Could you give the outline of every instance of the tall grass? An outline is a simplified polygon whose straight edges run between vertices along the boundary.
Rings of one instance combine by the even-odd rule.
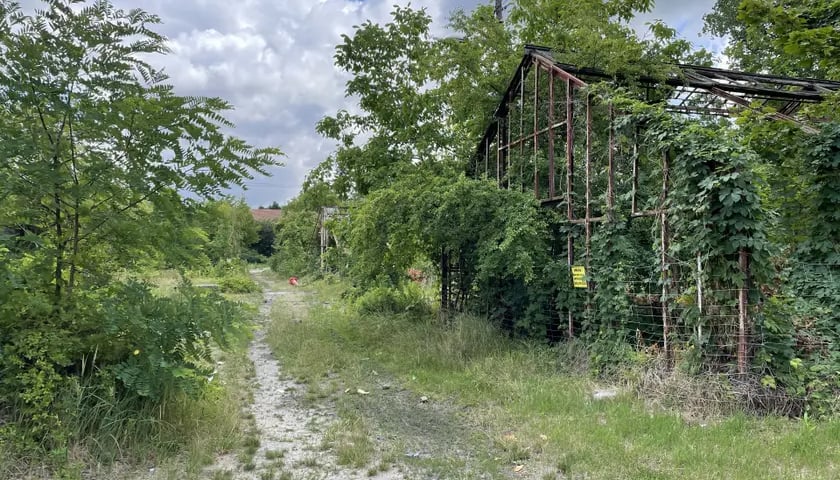
[[[468,406],[487,437],[492,438],[498,463],[550,465],[554,473],[573,478],[609,479],[620,478],[634,479],[673,478],[710,479],[726,478],[743,479],[840,479],[840,450],[836,447],[840,432],[840,421],[832,419],[816,423],[777,417],[753,417],[741,414],[685,418],[676,404],[666,410],[641,400],[628,385],[620,385],[618,398],[596,402],[591,394],[601,381],[584,373],[586,356],[575,344],[553,347],[511,339],[479,317],[461,316],[445,324],[434,318],[413,318],[403,315],[358,316],[352,309],[338,306],[331,308],[312,308],[308,315],[278,306],[268,338],[287,370],[312,383],[337,372],[348,386],[375,383],[374,372],[385,372],[397,378],[405,388]]]

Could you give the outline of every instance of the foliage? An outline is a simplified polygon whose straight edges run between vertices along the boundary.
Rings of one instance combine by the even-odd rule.
[[[737,354],[732,338],[739,327],[739,290],[745,288],[751,308],[743,332],[754,339],[766,334],[794,351],[749,350],[755,368],[777,371],[779,383],[798,396],[811,376],[785,373],[790,361],[803,357],[795,338],[808,322],[781,322],[785,315],[831,321],[829,300],[790,303],[792,291],[772,286],[773,282],[812,285],[821,268],[808,269],[800,278],[778,267],[781,255],[834,268],[838,257],[837,131],[835,126],[837,98],[803,109],[803,118],[824,122],[819,135],[808,135],[789,122],[768,122],[765,112],[745,109],[735,123],[699,115],[679,117],[665,111],[666,86],[653,93],[632,83],[637,75],[656,78],[673,73],[673,63],[712,64],[710,53],[694,47],[663,22],[649,24],[649,35],[642,38],[628,25],[636,13],[649,11],[653,3],[645,0],[525,0],[513,3],[504,22],[497,21],[489,5],[453,15],[450,25],[458,38],[433,39],[427,13],[397,6],[388,24],[363,23],[337,47],[335,65],[352,75],[345,92],[360,97],[361,115],[339,112],[319,123],[319,132],[338,142],[338,151],[312,174],[309,180],[329,188],[352,205],[349,220],[342,225],[349,274],[367,302],[398,310],[407,270],[421,263],[440,265],[441,290],[450,294],[446,308],[471,309],[517,333],[559,339],[566,323],[589,344],[596,369],[632,357],[635,349],[665,345],[687,371],[731,370]],[[604,195],[589,205],[609,220],[594,227],[587,259],[589,289],[572,289],[567,261],[569,247],[584,252],[583,228],[550,212],[540,212],[527,193],[498,191],[495,184],[458,176],[475,161],[474,149],[502,95],[525,43],[547,45],[557,61],[599,68],[615,76],[613,81],[586,87],[595,106],[593,158],[606,157],[607,104],[614,106],[618,205],[608,212]],[[740,67],[756,71],[827,78],[836,74],[835,3],[814,1],[720,0],[706,19],[708,31],[733,36],[728,53]],[[547,145],[540,145],[524,160],[547,179]],[[825,355],[808,357],[821,383],[835,366]],[[629,210],[631,190],[650,217]],[[834,337],[820,329],[819,338],[830,345]],[[642,172],[637,182],[627,177],[633,167]],[[671,321],[666,338],[660,318]],[[583,157],[581,141],[572,154]],[[808,391],[832,392],[833,386]]]
[[[539,266],[546,259],[545,223],[539,216],[534,200],[526,194],[500,189],[488,182],[466,179],[426,178],[424,183],[409,177],[397,182],[390,188],[378,190],[356,205],[349,215],[352,219],[347,236],[352,262],[350,272],[361,287],[383,286],[398,287],[408,282],[407,270],[419,261],[438,265],[444,252],[459,269],[451,288],[455,308],[480,308],[505,296],[511,282],[531,283],[537,278]]]
[[[270,261],[271,268],[282,275],[299,276],[316,271],[318,258],[317,227],[318,213],[303,210],[301,211],[287,208],[276,226],[276,238],[274,248],[275,252]]]
[[[180,266],[199,252],[207,239],[204,231],[196,226],[194,203],[181,198],[181,192],[207,198],[274,165],[280,152],[274,148],[257,148],[224,132],[233,127],[222,115],[232,106],[218,98],[184,97],[176,95],[163,74],[148,62],[166,50],[165,39],[151,29],[160,19],[139,9],[123,11],[102,0],[84,6],[73,0],[48,1],[35,14],[27,14],[15,2],[0,0],[0,175],[0,257],[0,332],[0,398],[17,422],[8,428],[23,447],[43,446],[60,452],[67,439],[63,393],[80,376],[93,374],[96,369],[119,380],[121,396],[142,397],[154,405],[168,389],[201,392],[211,340],[225,345],[243,318],[235,306],[212,296],[201,296],[184,287],[175,298],[157,298],[146,287],[127,280],[133,270],[155,262]]]
[[[707,31],[719,36],[728,35],[731,39],[725,52],[739,68],[751,71],[769,71],[776,74],[828,79],[840,78],[840,33],[837,28],[840,17],[840,6],[836,1],[816,0],[797,1],[781,0],[718,0],[712,12],[705,16]]]
[[[254,219],[247,204],[241,199],[226,198],[228,199],[206,201],[202,206],[203,217],[201,223],[209,238],[206,248],[206,253],[213,263],[229,260],[240,259],[245,255],[249,247],[260,240],[259,232],[261,227]]]
[[[258,223],[258,232],[257,230],[258,239],[250,245],[250,249],[259,257],[256,258],[265,259],[270,258],[274,252],[274,245],[276,238],[274,222],[262,221]]]
[[[413,317],[420,317],[427,316],[430,312],[428,302],[421,287],[414,283],[407,283],[398,288],[376,287],[368,290],[355,300],[354,304],[358,312],[363,315],[409,314]]]
[[[195,397],[201,393],[214,369],[210,347],[214,344],[226,349],[236,337],[244,336],[247,318],[237,305],[212,292],[202,292],[187,283],[182,283],[173,297],[157,298],[152,295],[148,285],[137,283],[127,283],[104,305],[103,332],[94,339],[99,348],[97,358],[105,365],[110,365],[115,377],[132,393],[160,401],[170,392],[184,392]]]
[[[219,281],[219,286],[222,292],[229,293],[252,293],[259,292],[260,288],[258,284],[246,274],[240,273],[225,275]]]
[[[348,96],[357,96],[364,115],[355,115],[343,110],[331,117],[325,117],[318,125],[318,131],[327,137],[337,140],[342,148],[322,165],[319,173],[323,179],[333,176],[335,190],[345,196],[352,193],[364,195],[373,190],[384,186],[417,163],[423,164],[435,160],[437,153],[448,145],[447,131],[439,129],[438,120],[445,114],[438,90],[425,87],[438,79],[431,67],[435,59],[436,44],[428,30],[432,19],[425,11],[396,6],[392,13],[393,21],[383,26],[368,21],[357,27],[353,37],[343,36],[343,42],[336,47],[335,66],[354,74],[345,87]],[[362,145],[356,144],[356,137],[367,132],[372,137]]]

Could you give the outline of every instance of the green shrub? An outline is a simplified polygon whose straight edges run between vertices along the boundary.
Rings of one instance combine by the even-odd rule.
[[[358,312],[363,315],[390,314],[410,313],[414,315],[422,315],[431,313],[431,309],[427,300],[423,294],[422,288],[418,285],[411,283],[398,288],[376,287],[369,290],[360,296],[355,302],[355,306]]]
[[[219,281],[219,285],[222,292],[229,293],[253,293],[261,291],[259,285],[251,278],[243,274],[235,274],[222,277]]]
[[[130,283],[123,287],[119,297],[106,303],[102,338],[98,339],[103,360],[112,362],[110,369],[131,394],[160,400],[169,392],[184,392],[193,397],[201,393],[214,369],[211,354],[212,342],[226,349],[234,339],[244,335],[246,322],[245,312],[240,306],[213,292],[203,292],[186,283],[180,285],[173,297],[156,297],[151,294],[148,284]],[[102,349],[110,345],[110,351]]]

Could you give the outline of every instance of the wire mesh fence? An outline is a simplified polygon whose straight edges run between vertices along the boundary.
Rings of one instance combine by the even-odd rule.
[[[745,410],[793,415],[802,414],[820,374],[821,362],[829,364],[840,355],[840,264],[795,262],[789,261],[759,282],[727,275],[712,275],[702,262],[669,263],[667,270],[652,264],[622,265],[614,276],[605,275],[606,271],[616,272],[615,264],[608,269],[591,266],[586,288],[556,292],[531,306],[546,323],[546,335],[553,340],[584,342],[591,353],[587,362],[597,361],[608,370],[611,365],[634,369],[640,393],[661,402],[684,407],[696,402],[703,404],[703,412]],[[517,312],[511,308],[502,314],[502,323],[515,324]],[[840,390],[829,385],[828,391]]]

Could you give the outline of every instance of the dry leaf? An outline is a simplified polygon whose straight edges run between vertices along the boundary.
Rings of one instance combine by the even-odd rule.
[[[517,473],[521,472],[524,468],[524,465],[516,465],[513,469],[514,472]]]

